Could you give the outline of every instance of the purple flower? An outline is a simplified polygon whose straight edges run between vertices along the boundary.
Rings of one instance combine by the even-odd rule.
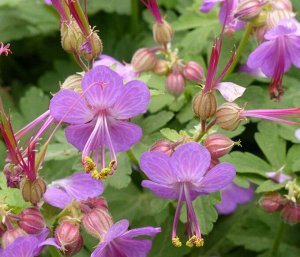
[[[274,181],[274,182],[279,183],[283,183],[287,181],[290,181],[294,178],[290,176],[283,173],[282,170],[283,169],[279,169],[281,170],[275,171],[266,172],[266,176]]]
[[[194,245],[198,247],[203,245],[203,241],[200,229],[192,203],[197,196],[211,193],[220,190],[230,183],[235,176],[235,167],[228,163],[222,163],[217,165],[210,170],[209,169],[211,158],[210,154],[206,148],[197,143],[188,143],[179,147],[170,157],[163,153],[156,151],[143,153],[140,162],[141,168],[150,179],[142,181],[142,186],[150,189],[153,193],[162,198],[178,199],[178,203],[173,223],[172,240],[173,244],[178,247],[182,245],[176,234],[177,226],[183,202],[186,202],[188,215],[187,220],[188,235],[189,239],[186,245],[190,246]]]
[[[157,3],[156,0],[140,0],[151,13],[155,19],[156,22],[161,24],[163,23],[163,19],[160,13],[160,11]]]
[[[91,257],[146,257],[152,246],[151,240],[147,239],[135,239],[135,237],[144,236],[149,236],[153,237],[162,230],[160,228],[146,227],[136,229],[128,230],[129,225],[128,221],[124,219],[112,225],[104,237],[104,240],[99,244],[95,250],[91,255]]]
[[[122,77],[108,67],[102,66],[97,66],[85,74],[82,81],[83,94],[68,90],[62,90],[54,96],[50,103],[50,108],[51,114],[56,120],[60,120],[70,124],[66,129],[66,135],[68,142],[74,146],[82,152],[82,161],[85,167],[85,171],[92,172],[92,176],[98,179],[105,178],[116,169],[116,153],[129,150],[131,146],[139,141],[142,135],[142,131],[140,127],[125,120],[142,113],[146,112],[150,97],[150,92],[146,85],[141,81],[136,80],[128,82],[124,87]],[[109,149],[111,161],[107,168],[105,165],[105,148]],[[101,172],[96,171],[100,154],[100,162]],[[93,155],[94,161],[91,159]]]
[[[296,67],[300,67],[300,31],[299,27],[300,25],[297,21],[293,19],[279,21],[279,25],[269,30],[264,36],[266,41],[256,48],[249,56],[247,64],[251,69],[261,68],[262,72],[268,76],[268,77],[272,77],[272,82],[269,89],[271,96],[278,99],[283,92],[282,83],[283,74],[294,64]]]
[[[235,211],[239,204],[245,204],[249,202],[253,197],[254,191],[254,187],[250,185],[247,189],[240,187],[237,185],[233,183],[231,183],[221,191],[221,197],[222,199],[220,203],[216,205],[216,207],[219,213],[225,215],[233,213]]]
[[[63,209],[74,200],[80,201],[81,200],[85,200],[91,197],[95,197],[100,195],[103,191],[103,185],[101,181],[95,180],[87,174],[82,172],[78,172],[68,177],[58,180],[54,181],[48,186],[47,190],[44,195],[44,200],[51,205],[59,208]]]
[[[8,55],[8,54],[12,54],[11,50],[8,48],[10,48],[10,44],[8,44],[4,45],[1,41],[0,43],[0,56],[3,55],[9,56]]]
[[[94,67],[101,65],[103,65],[109,67],[119,74],[126,82],[128,82],[138,77],[138,73],[134,71],[134,70],[131,64],[123,64],[112,57],[107,55],[102,54],[100,57],[100,60],[95,61],[94,63]]]
[[[225,27],[225,31],[229,33],[231,33],[236,30],[242,29],[244,26],[244,22],[238,21],[234,16],[236,10],[238,6],[239,0],[226,0],[228,1],[220,0],[204,0],[202,5],[200,6],[199,10],[205,13],[208,13],[216,4],[221,3],[222,3],[221,8],[219,14],[219,18],[221,22]]]
[[[54,244],[50,241],[46,240],[47,237],[50,231],[49,229],[46,229],[37,235],[32,235],[19,237],[16,239],[4,249],[0,251],[1,257],[33,257],[38,256],[41,252],[43,248],[44,245],[52,245]]]

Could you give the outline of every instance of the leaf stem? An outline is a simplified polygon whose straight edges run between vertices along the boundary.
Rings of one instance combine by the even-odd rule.
[[[240,60],[241,55],[244,49],[247,44],[249,39],[252,32],[253,27],[251,23],[249,22],[246,27],[246,29],[242,39],[241,40],[238,47],[236,51],[236,55],[234,60],[227,72],[224,78],[224,80],[233,72],[237,65]]]

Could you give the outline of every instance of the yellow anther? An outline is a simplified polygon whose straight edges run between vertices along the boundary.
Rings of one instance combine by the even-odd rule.
[[[103,168],[99,174],[99,178],[102,179],[106,179],[110,173],[111,171],[111,169],[109,168]]]
[[[182,245],[181,241],[180,241],[179,237],[175,236],[177,237],[172,238],[172,244],[176,247],[181,247]]]
[[[204,244],[204,239],[202,238],[200,238],[195,235],[193,235],[186,243],[187,246],[190,247],[196,246],[197,247],[202,247]]]
[[[110,161],[110,162],[108,166],[108,168],[112,170],[113,169],[115,169],[116,162],[117,161],[114,160]]]
[[[99,178],[100,180],[100,177],[99,172],[95,169],[91,171],[91,177],[98,180]]]
[[[84,156],[84,164],[83,162],[85,172],[90,172],[95,170],[96,166],[96,165],[90,157],[86,156],[85,158]]]

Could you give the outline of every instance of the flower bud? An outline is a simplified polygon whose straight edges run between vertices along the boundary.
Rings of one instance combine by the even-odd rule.
[[[159,151],[164,153],[169,156],[170,156],[174,153],[175,149],[174,149],[172,144],[169,140],[165,139],[161,139],[157,141],[151,146],[150,151]]]
[[[30,181],[29,179],[25,179],[22,183],[21,189],[23,198],[25,201],[30,202],[35,205],[35,204],[39,203],[47,189],[47,185],[45,181],[41,178],[39,177],[34,180],[35,181]]]
[[[174,34],[174,31],[170,24],[163,19],[162,22],[163,23],[157,22],[155,22],[153,26],[153,37],[156,43],[157,42],[159,44],[163,44],[161,45],[167,44],[170,42]]]
[[[240,122],[243,118],[240,117],[240,113],[243,109],[238,106],[237,104],[233,103],[224,103],[217,109],[216,114],[216,124],[221,128],[225,130],[228,130],[232,131],[236,129],[240,123]]]
[[[82,77],[83,76],[75,74],[77,75],[71,75],[65,79],[61,86],[61,89],[67,89],[72,90],[76,92],[82,92]]]
[[[166,75],[169,71],[169,65],[167,61],[163,60],[158,60],[156,63],[156,64],[153,71],[155,71],[153,72],[159,75]]]
[[[97,208],[85,214],[82,219],[82,225],[87,232],[94,237],[100,240],[102,240],[104,236],[112,225],[113,225],[112,217],[110,215],[107,210],[99,209]]]
[[[229,153],[232,149],[235,143],[229,138],[221,134],[214,134],[209,136],[207,136],[209,137],[205,140],[204,145],[210,153],[212,158],[219,158]]]
[[[141,48],[135,52],[132,58],[131,63],[135,71],[138,72],[148,71],[154,69],[155,65],[156,65],[157,59],[155,54],[151,49],[145,48]]]
[[[19,215],[20,219],[18,222],[18,224],[23,230],[29,234],[38,234],[43,231],[43,230],[46,226],[46,224],[40,212],[35,208],[30,208],[23,210],[21,214]]]
[[[4,167],[3,172],[6,177],[7,185],[7,186],[13,188],[18,188],[23,174],[22,168],[18,165],[15,165],[11,163],[7,163]]]
[[[70,256],[74,255],[80,251],[83,245],[83,239],[80,233],[79,229],[79,225],[71,221],[68,221],[64,220],[64,221],[60,223],[57,227],[55,231],[55,239],[57,243],[61,246],[61,250],[64,256]]]
[[[107,211],[108,209],[108,207],[107,202],[104,197],[94,197],[90,198],[86,199],[88,200],[82,201],[80,202],[85,205],[86,205],[91,209],[96,209],[94,208],[102,209]]]
[[[292,12],[292,10],[293,12],[292,7],[293,9],[292,4],[290,0],[274,0],[276,1],[271,1],[271,4],[274,9],[280,10],[284,10]]]
[[[263,195],[259,201],[259,205],[263,208],[264,211],[269,212],[275,212],[281,209],[282,207],[283,199],[279,193],[277,192],[274,192],[266,194],[264,196]]]
[[[202,66],[198,63],[193,61],[189,61],[184,67],[183,71],[183,75],[185,78],[186,79],[193,81],[198,82],[202,80],[203,80],[203,70]]]
[[[217,159],[211,158],[210,166],[209,167],[209,171],[211,169],[220,163],[219,159]]]
[[[96,58],[98,58],[101,53],[102,53],[103,49],[102,41],[101,40],[96,32],[92,32],[91,34],[80,47],[79,52],[87,61],[91,61]]]
[[[257,43],[261,43],[265,40],[264,38],[265,34],[269,29],[267,25],[264,26],[258,27],[257,27],[253,29],[253,35],[256,39],[259,42]]]
[[[65,22],[61,24],[61,44],[63,49],[68,52],[74,52],[80,49],[80,47],[85,41],[85,37],[77,23],[75,21],[71,21],[71,22],[67,24]]]
[[[281,214],[283,218],[284,222],[289,224],[292,225],[296,224],[300,222],[300,204],[298,203],[296,203],[290,202],[286,204],[282,210]]]
[[[204,120],[205,120],[211,117],[216,113],[217,107],[217,102],[215,97],[214,92],[208,92],[204,94],[202,93],[201,93],[196,96],[193,101],[193,110],[196,116]]]
[[[18,227],[13,228],[9,229],[5,232],[4,233],[2,237],[2,248],[4,248],[4,249],[10,244],[14,242],[14,240],[18,238],[18,237],[25,236],[27,235],[25,231],[22,229]]]
[[[174,71],[168,75],[166,81],[166,91],[171,94],[177,97],[181,95],[183,93],[185,86],[185,81],[183,75],[178,71]]]
[[[267,14],[266,22],[267,26],[269,29],[274,27],[278,26],[281,20],[289,19],[294,18],[296,14],[293,12],[288,11],[284,10],[273,10]]]
[[[234,17],[240,19],[238,20],[247,21],[251,21],[257,17],[258,17],[261,12],[263,7],[267,2],[268,1],[260,0],[243,0],[245,1],[240,1],[240,2],[236,11]]]

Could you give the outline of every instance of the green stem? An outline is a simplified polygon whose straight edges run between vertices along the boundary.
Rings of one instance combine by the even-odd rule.
[[[246,29],[242,39],[240,42],[238,47],[236,51],[236,55],[233,62],[227,72],[224,78],[224,80],[234,71],[240,59],[242,53],[244,49],[247,44],[249,39],[252,32],[253,27],[251,23],[248,23],[246,27]]]
[[[136,35],[138,30],[139,18],[139,14],[138,1],[136,0],[131,0],[131,35],[132,37]]]
[[[83,71],[87,72],[88,70],[87,66],[84,64],[79,55],[75,52],[73,52],[73,56],[78,65],[83,69]]]
[[[51,256],[54,257],[61,257],[61,255],[58,249],[57,250],[54,246],[50,246],[49,248],[48,246],[48,250]]]
[[[59,220],[61,218],[64,216],[67,216],[65,215],[69,214],[69,210],[67,208],[63,210],[56,216],[54,221],[52,227],[56,227]]]
[[[271,256],[273,257],[277,257],[278,253],[278,252],[284,231],[284,227],[285,227],[283,222],[281,220],[278,228],[277,234],[274,240],[271,252]]]

